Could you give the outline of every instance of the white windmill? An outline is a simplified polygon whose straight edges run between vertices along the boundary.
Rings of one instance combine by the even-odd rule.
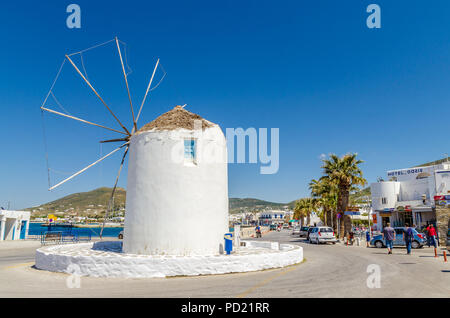
[[[114,194],[126,156],[130,151],[123,250],[127,253],[138,254],[191,256],[195,255],[218,255],[223,248],[223,236],[228,230],[228,186],[225,136],[219,126],[200,117],[184,109],[186,105],[178,106],[138,129],[137,123],[149,92],[157,69],[160,64],[158,58],[136,117],[134,111],[128,81],[119,41],[116,36],[115,40],[127,90],[133,122],[129,130],[111,110],[89,80],[71,59],[72,54],[65,56],[65,61],[69,61],[79,75],[118,123],[122,130],[115,129],[50,109],[44,106],[59,75],[59,72],[41,108],[44,111],[76,120],[121,134],[120,138],[105,140],[100,142],[123,142],[119,147],[94,162],[49,188],[49,190],[55,189],[120,150],[125,148],[109,202],[108,211],[113,207]]]
[[[116,37],[113,39],[83,50],[70,54],[66,54],[52,85],[41,106],[42,112],[46,112],[78,121],[86,124],[91,125],[105,129],[121,135],[121,137],[107,140],[100,141],[101,143],[120,142],[124,142],[120,146],[92,163],[54,185],[50,185],[50,175],[49,178],[49,191],[58,187],[106,159],[120,150],[125,149],[112,191],[107,211],[113,208],[113,204],[114,196],[125,159],[127,155],[130,144],[130,138],[137,130],[137,123],[140,117],[145,102],[150,91],[154,89],[159,85],[166,75],[165,71],[160,81],[155,87],[151,88],[155,75],[157,69],[160,64],[160,60],[158,58],[148,84],[145,94],[138,110],[137,115],[135,115],[128,82],[128,75],[126,71],[120,43],[125,44]],[[87,78],[87,73],[84,67],[83,58],[82,54],[87,51],[94,49],[107,44],[115,41],[121,65],[129,100],[132,118],[132,126],[129,130],[113,112],[93,85]],[[53,93],[53,90],[66,61],[70,63],[85,83],[92,91],[98,99],[112,116],[122,129],[116,129],[81,118],[73,116],[68,113],[61,112],[45,107],[50,95],[56,99]],[[79,68],[71,58],[76,55],[79,55],[81,59],[83,72]],[[100,237],[102,236],[104,226],[108,215],[105,215]],[[47,160],[47,168],[49,174],[50,172]]]

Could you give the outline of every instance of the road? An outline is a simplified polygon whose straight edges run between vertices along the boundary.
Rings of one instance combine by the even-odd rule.
[[[305,261],[300,264],[281,269],[276,269],[257,272],[195,277],[186,277],[139,279],[103,278],[81,277],[80,288],[67,288],[68,274],[54,273],[38,270],[32,267],[36,246],[30,246],[19,249],[0,249],[0,297],[299,297],[303,298],[314,297],[450,297],[450,263],[444,263],[442,257],[435,258],[432,249],[428,248],[413,251],[413,255],[407,256],[404,248],[394,248],[394,255],[388,255],[385,249],[368,248],[355,246],[335,245],[310,245],[303,240],[292,236],[289,231],[270,232],[262,239],[297,244],[304,248]],[[373,263],[380,268],[380,288],[369,288],[366,281],[370,274],[366,268]]]

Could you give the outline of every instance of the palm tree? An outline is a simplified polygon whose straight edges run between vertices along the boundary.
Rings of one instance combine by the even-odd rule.
[[[297,200],[294,209],[294,219],[299,219],[301,227],[305,226],[304,225],[304,216],[305,216],[301,200],[303,200],[301,199],[299,200]]]
[[[329,159],[323,160],[323,168],[325,177],[328,178],[331,183],[337,187],[337,212],[341,215],[341,219],[344,221],[340,223],[339,234],[342,239],[351,229],[351,217],[344,215],[348,205],[350,190],[355,186],[364,186],[367,181],[363,178],[363,174],[359,166],[364,161],[356,159],[357,154],[347,154],[341,157],[334,154],[332,154]]]
[[[325,225],[334,227],[333,216],[335,214],[337,201],[337,188],[327,177],[323,177],[318,180],[313,179],[309,185],[313,199],[315,199],[317,208],[321,210],[323,219]]]
[[[314,209],[314,202],[312,198],[303,198],[299,200],[298,200],[294,209],[294,215],[295,219],[300,218],[301,222],[301,226],[303,226],[305,216],[307,219],[306,224],[308,225],[310,222],[310,217],[311,213]]]

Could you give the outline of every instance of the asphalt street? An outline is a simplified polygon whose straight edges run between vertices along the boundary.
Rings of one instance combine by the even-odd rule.
[[[302,297],[364,297],[450,297],[450,263],[444,263],[442,256],[435,258],[432,248],[413,250],[413,254],[409,256],[404,248],[394,248],[394,255],[387,255],[386,249],[368,248],[360,246],[330,245],[312,245],[297,237],[292,236],[289,230],[267,233],[262,239],[284,243],[298,244],[303,247],[305,262],[285,268],[256,272],[194,277],[187,277],[136,279],[81,277],[79,288],[69,288],[67,283],[70,278],[67,274],[42,271],[34,268],[34,252],[38,246],[37,242],[30,242],[26,247],[10,249],[0,248],[0,297]],[[379,270],[380,283],[378,287],[370,277],[374,277],[373,268]]]

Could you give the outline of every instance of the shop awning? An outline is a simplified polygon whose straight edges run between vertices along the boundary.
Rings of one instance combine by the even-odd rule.
[[[417,207],[413,207],[412,210],[414,212],[432,212],[433,210],[431,206],[415,206]]]
[[[420,200],[414,200],[412,201],[400,201],[395,204],[395,211],[402,213],[403,212],[430,212],[432,211],[432,207],[428,205],[424,205],[422,201]]]

